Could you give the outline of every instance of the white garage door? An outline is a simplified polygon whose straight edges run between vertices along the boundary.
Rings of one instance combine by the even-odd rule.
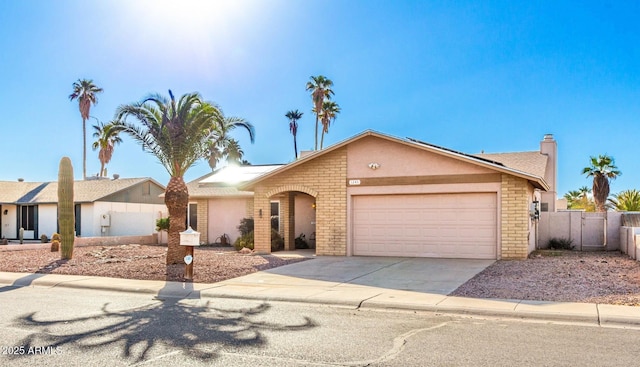
[[[353,196],[353,255],[380,256],[429,257],[485,259],[497,259],[497,195],[493,193],[453,193],[448,194],[396,195],[381,195]]]

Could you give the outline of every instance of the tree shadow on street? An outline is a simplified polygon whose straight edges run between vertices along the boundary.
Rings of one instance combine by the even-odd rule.
[[[198,292],[193,292],[192,283],[182,283],[182,289],[187,293],[176,292],[176,282],[168,282],[150,305],[122,311],[109,311],[109,303],[102,306],[100,314],[96,315],[72,318],[50,319],[39,319],[37,313],[29,313],[14,320],[14,326],[32,331],[30,335],[15,343],[29,348],[44,345],[65,350],[75,349],[85,352],[106,347],[117,347],[122,349],[121,356],[133,362],[140,362],[154,358],[159,354],[178,349],[186,356],[201,359],[209,359],[216,358],[223,347],[264,347],[268,344],[264,331],[278,331],[289,332],[303,330],[315,327],[315,321],[305,316],[291,324],[283,324],[260,321],[260,315],[268,312],[271,307],[268,303],[263,303],[246,308],[228,309],[213,306],[211,301],[200,301]],[[18,359],[24,356],[12,355],[11,359]]]
[[[32,282],[48,274],[52,273],[53,270],[67,263],[69,261],[65,259],[60,259],[51,262],[43,267],[39,268],[35,273],[25,275],[25,276],[15,280],[11,285],[0,287],[0,293],[10,291],[24,287],[30,286]]]

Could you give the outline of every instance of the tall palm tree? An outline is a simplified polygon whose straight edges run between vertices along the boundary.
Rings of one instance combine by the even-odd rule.
[[[640,191],[633,189],[625,190],[617,194],[614,194],[612,199],[611,197],[608,202],[611,203],[614,208],[619,211],[640,211]]]
[[[610,190],[610,181],[621,175],[621,171],[616,166],[613,158],[606,155],[600,155],[597,157],[590,156],[590,166],[586,167],[582,170],[582,174],[584,174],[588,177],[593,177],[593,186],[592,190],[597,212],[606,212],[606,203]]]
[[[329,127],[332,121],[335,121],[337,114],[341,112],[341,110],[339,106],[336,102],[332,101],[325,101],[322,106],[322,110],[320,114],[322,124],[323,128],[321,136],[320,149],[324,148],[323,147],[324,134],[329,132]]]
[[[302,117],[303,113],[299,111],[297,109],[295,110],[288,111],[285,115],[289,120],[289,124],[290,132],[292,133],[294,142],[294,146],[295,158],[296,160],[298,158],[297,139],[297,132],[298,126],[297,121]]]
[[[241,164],[244,153],[239,144],[237,140],[233,139],[229,139],[228,143],[225,147],[223,154],[227,156],[228,162],[232,164],[239,165]]]
[[[117,121],[113,121],[106,124],[99,122],[98,125],[93,125],[94,130],[93,137],[97,139],[92,145],[93,150],[99,149],[98,156],[101,166],[99,176],[102,177],[106,177],[106,171],[105,167],[110,161],[112,157],[115,145],[123,142],[119,135],[121,128],[116,125]]]
[[[180,239],[179,232],[184,231],[189,195],[184,179],[185,172],[199,160],[207,157],[207,144],[221,117],[221,113],[215,105],[204,101],[199,93],[190,93],[183,95],[177,102],[170,90],[169,99],[157,94],[151,95],[137,103],[119,106],[116,112],[117,123],[124,131],[141,144],[144,150],[156,156],[171,176],[165,192],[165,203],[169,211],[170,223],[168,238],[167,264],[183,263],[184,249],[179,245]],[[138,123],[132,123],[125,120],[129,117],[135,118]]]
[[[86,179],[86,120],[89,118],[90,114],[91,105],[95,105],[97,102],[97,94],[103,92],[103,89],[96,86],[91,79],[77,79],[79,80],[73,83],[73,92],[69,95],[69,99],[72,101],[77,99],[82,119],[83,137],[83,179]]]
[[[255,143],[255,130],[253,125],[244,119],[237,117],[226,117],[221,113],[217,121],[216,128],[212,131],[207,148],[207,157],[209,165],[213,171],[220,160],[226,156],[229,158],[225,152],[229,150],[229,145],[233,139],[231,137],[230,132],[239,127],[245,129],[249,134],[251,143]],[[234,142],[238,145],[237,141]]]
[[[325,100],[329,100],[334,93],[332,89],[333,83],[331,80],[321,75],[310,77],[311,81],[307,82],[306,87],[306,91],[311,91],[311,95],[314,107],[312,111],[316,113],[315,128],[315,141],[314,150],[318,150],[318,129],[320,118],[320,114],[322,109],[322,105]]]

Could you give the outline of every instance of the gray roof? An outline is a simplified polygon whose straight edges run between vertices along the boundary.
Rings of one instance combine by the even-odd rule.
[[[58,186],[57,182],[29,182],[7,181],[0,181],[0,203],[13,204],[34,204],[57,203],[57,190]],[[74,202],[93,202],[98,201],[103,198],[143,182],[150,181],[163,188],[165,187],[150,178],[126,178],[113,180],[109,179],[88,180],[74,181]]]

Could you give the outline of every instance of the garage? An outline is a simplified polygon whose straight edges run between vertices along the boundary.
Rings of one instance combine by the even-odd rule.
[[[414,194],[388,195],[352,195],[352,242],[354,255],[367,256],[435,257],[446,258],[497,259],[497,193],[476,193]]]

